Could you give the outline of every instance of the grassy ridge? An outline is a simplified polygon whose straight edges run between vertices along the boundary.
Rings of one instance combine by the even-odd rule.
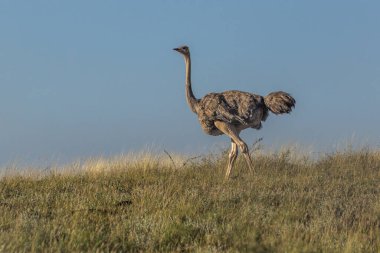
[[[51,172],[46,175],[22,176],[13,175],[0,178],[0,252],[73,252],[118,251],[139,252],[164,251],[221,252],[378,252],[380,248],[380,153],[364,150],[357,152],[346,152],[329,155],[316,161],[303,157],[294,159],[289,151],[273,155],[259,155],[255,157],[256,174],[249,172],[242,160],[238,160],[232,179],[227,182],[223,180],[225,169],[225,156],[203,158],[198,162],[175,168],[172,163],[153,158],[100,160],[73,167],[82,167],[75,172]]]

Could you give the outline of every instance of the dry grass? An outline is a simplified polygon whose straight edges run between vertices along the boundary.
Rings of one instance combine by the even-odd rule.
[[[227,182],[223,180],[226,159],[224,155],[203,157],[192,160],[177,156],[130,155],[112,159],[99,159],[72,165],[63,170],[53,170],[27,175],[4,175],[0,180],[0,252],[93,252],[97,251],[116,252],[177,252],[181,251],[200,252],[378,252],[380,248],[380,153],[369,150],[339,152],[314,160],[290,150],[273,154],[259,154],[255,156],[256,175],[248,172],[243,160],[238,160],[232,179]]]

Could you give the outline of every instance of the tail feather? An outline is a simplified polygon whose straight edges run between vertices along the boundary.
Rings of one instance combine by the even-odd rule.
[[[277,114],[290,113],[295,106],[296,102],[294,98],[289,94],[285,92],[279,91],[275,92],[273,92],[264,97],[264,102],[266,106],[272,113]]]

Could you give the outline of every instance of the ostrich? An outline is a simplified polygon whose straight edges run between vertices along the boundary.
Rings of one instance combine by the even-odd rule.
[[[254,171],[252,161],[247,144],[239,137],[241,131],[248,128],[261,129],[263,120],[264,122],[268,115],[268,110],[275,114],[290,113],[296,102],[294,98],[289,94],[281,91],[273,92],[264,97],[254,94],[246,92],[234,90],[217,93],[209,93],[199,100],[194,96],[191,85],[191,63],[189,47],[187,45],[172,49],[183,55],[185,61],[186,71],[186,99],[191,111],[197,114],[200,125],[205,133],[211,135],[216,136],[224,134],[231,138],[231,149],[229,153],[229,158],[225,178],[228,179],[238,154],[238,147],[245,159],[250,170]]]

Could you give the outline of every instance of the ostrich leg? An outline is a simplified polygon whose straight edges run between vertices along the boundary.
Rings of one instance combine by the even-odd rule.
[[[233,166],[238,155],[238,153],[237,144],[231,138],[231,149],[229,155],[229,159],[227,169],[225,176],[226,179],[228,179],[231,172]]]
[[[226,123],[222,121],[215,121],[214,123],[217,128],[232,139],[235,144],[237,145],[244,156],[245,160],[246,160],[247,164],[251,171],[254,171],[254,166],[253,168],[252,160],[250,156],[248,147],[247,145],[239,136],[240,131],[234,126],[230,124]],[[228,166],[226,176],[229,175],[233,165],[232,163],[230,168],[231,157]],[[231,152],[232,154],[232,149]]]
[[[245,152],[243,152],[243,154],[247,163],[247,164],[249,168],[252,172],[256,172],[255,171],[253,164],[252,159],[249,152],[247,145],[244,142],[247,151]]]

